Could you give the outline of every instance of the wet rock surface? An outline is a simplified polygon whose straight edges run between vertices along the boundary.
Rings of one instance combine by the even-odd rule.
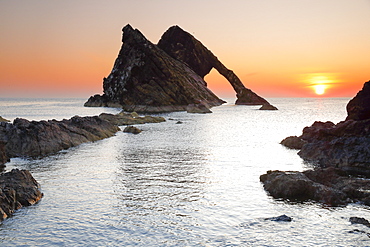
[[[364,225],[368,227],[370,227],[370,222],[364,218],[360,217],[350,217],[349,220],[351,223],[352,224],[359,224]]]
[[[147,40],[139,30],[133,28],[127,24],[123,29],[122,46],[111,73],[103,82],[104,94],[91,96],[84,106],[108,106],[121,107],[126,111],[147,112],[151,113],[158,112],[185,111],[189,105],[196,104],[203,102],[212,107],[226,103],[207,88],[207,84],[203,78],[213,67],[230,82],[237,94],[237,104],[263,104],[268,102],[264,99],[245,87],[236,75],[228,69],[198,40],[177,26],[173,26],[166,31],[157,45]]]
[[[331,122],[315,122],[312,126],[304,128],[301,137],[293,136],[285,139],[280,143],[290,148],[301,149],[298,153],[304,160],[314,165],[314,169],[301,172],[292,172],[270,171],[260,177],[265,189],[275,198],[280,198],[292,200],[312,200],[335,206],[355,202],[370,205],[370,109],[369,105],[370,93],[370,82],[366,82],[363,88],[347,105],[348,116],[346,120],[335,124]]]
[[[280,144],[281,144],[286,147],[292,149],[301,149],[302,147],[305,143],[306,142],[299,137],[295,136],[289,136],[281,141]]]
[[[43,194],[41,193],[39,184],[37,182],[32,176],[28,170],[22,170],[14,169],[11,171],[6,173],[0,174],[0,219],[1,221],[11,216],[14,212],[24,206],[28,206],[32,205],[36,203],[42,198]]]
[[[267,220],[279,222],[291,222],[292,220],[292,218],[284,214],[285,215],[276,216],[278,217],[265,218],[265,220]]]
[[[115,125],[129,125],[140,124],[151,123],[155,123],[166,122],[165,118],[161,117],[151,116],[146,116],[142,117],[140,116],[135,112],[130,113],[126,113],[122,111],[123,112],[121,112],[117,114],[113,114],[103,113],[99,115],[99,117]]]
[[[41,121],[30,121],[20,118],[15,119],[12,123],[0,123],[0,139],[5,145],[5,154],[7,158],[18,157],[34,157],[43,156],[87,142],[100,140],[114,135],[120,129],[115,125],[96,116],[94,117],[83,117],[75,116],[70,119],[59,121],[55,120]]]
[[[351,176],[341,169],[330,167],[328,168],[319,168],[302,172],[292,171],[269,171],[265,174],[260,176],[260,180],[263,184],[265,189],[272,197],[301,202],[308,201],[316,201],[331,206],[338,206],[345,205],[349,203],[359,203],[370,206],[370,184],[368,180],[361,178]]]
[[[142,130],[136,127],[132,126],[128,126],[124,128],[123,132],[135,134],[138,134],[142,132]]]

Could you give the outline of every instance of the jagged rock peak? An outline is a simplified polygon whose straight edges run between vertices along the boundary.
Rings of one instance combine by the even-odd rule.
[[[237,94],[237,104],[254,104],[261,105],[268,102],[244,86],[237,76],[223,65],[203,44],[178,26],[173,26],[166,31],[157,45],[152,44],[139,30],[133,28],[128,24],[123,28],[122,45],[120,51],[109,76],[103,80],[103,88],[104,94],[92,96],[84,106],[118,106],[128,111],[149,112],[178,111],[186,110],[188,105],[206,104],[211,107],[225,103],[208,89],[206,83],[203,78],[213,67],[230,82]]]
[[[91,97],[85,105],[88,106],[121,106],[124,110],[142,112],[156,112],[185,110],[189,104],[197,104],[203,102],[211,106],[219,105],[225,103],[215,95],[208,89],[204,80],[197,74],[182,62],[171,57],[165,52],[149,41],[137,29],[133,29],[130,25],[126,25],[123,29],[122,45],[112,71],[108,77],[104,79],[103,84],[104,94]]]

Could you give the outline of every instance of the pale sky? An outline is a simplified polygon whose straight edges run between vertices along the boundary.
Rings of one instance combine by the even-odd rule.
[[[163,33],[172,25],[178,25],[193,35],[217,56],[227,67],[235,72],[247,87],[264,97],[310,97],[315,95],[313,86],[320,84],[326,89],[323,96],[332,97],[352,97],[361,89],[363,84],[370,79],[370,0],[230,0],[226,1],[197,0],[178,1],[160,0],[142,1],[114,0],[103,1],[91,0],[65,0],[61,1],[31,0],[0,0],[0,97],[36,97],[40,96],[85,97],[102,92],[102,78],[108,76],[121,46],[122,27],[129,24],[138,29],[153,43],[157,43]],[[215,72],[205,78],[212,90],[221,97],[235,94],[230,85]]]

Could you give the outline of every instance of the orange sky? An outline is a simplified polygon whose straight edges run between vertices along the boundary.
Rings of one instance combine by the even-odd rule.
[[[1,47],[0,64],[0,97],[85,97],[102,92],[102,78],[108,76],[121,45],[121,28],[128,23],[142,31],[145,36],[155,44],[161,36],[171,25],[178,25],[195,36],[221,60],[227,67],[235,72],[247,87],[264,97],[353,97],[370,78],[370,0],[268,0],[264,1],[246,0],[236,0],[172,1],[168,0],[146,1],[112,0],[104,1],[92,0],[66,1],[16,0],[0,0],[0,43]],[[205,78],[209,86],[219,97],[231,97],[235,95],[230,85],[214,71]],[[316,94],[314,88],[315,84],[322,84],[326,92],[320,96]]]

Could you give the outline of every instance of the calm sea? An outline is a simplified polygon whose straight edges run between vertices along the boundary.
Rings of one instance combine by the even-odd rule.
[[[360,231],[370,232],[370,228],[360,225],[351,225],[348,219],[352,216],[370,218],[370,208],[354,204],[345,207],[329,208],[316,203],[289,203],[272,199],[267,195],[259,181],[259,176],[269,170],[304,170],[309,166],[300,159],[296,151],[286,149],[278,143],[287,136],[301,134],[303,128],[317,120],[338,122],[345,119],[348,98],[270,98],[269,102],[278,107],[279,111],[258,111],[259,106],[235,106],[232,102],[212,109],[212,114],[188,114],[184,112],[161,114],[167,119],[166,123],[141,125],[142,133],[136,135],[119,132],[113,137],[92,143],[87,143],[47,157],[33,160],[14,158],[7,165],[6,170],[14,168],[29,169],[37,181],[41,184],[44,197],[38,204],[17,211],[15,215],[0,224],[0,246],[6,246],[370,246],[370,238]],[[108,108],[83,108],[84,99],[0,99],[0,115],[11,120],[18,117],[36,120],[69,118],[75,115],[96,115],[102,112],[117,113],[120,109]],[[272,222],[264,219],[284,214],[293,217],[293,222]]]

